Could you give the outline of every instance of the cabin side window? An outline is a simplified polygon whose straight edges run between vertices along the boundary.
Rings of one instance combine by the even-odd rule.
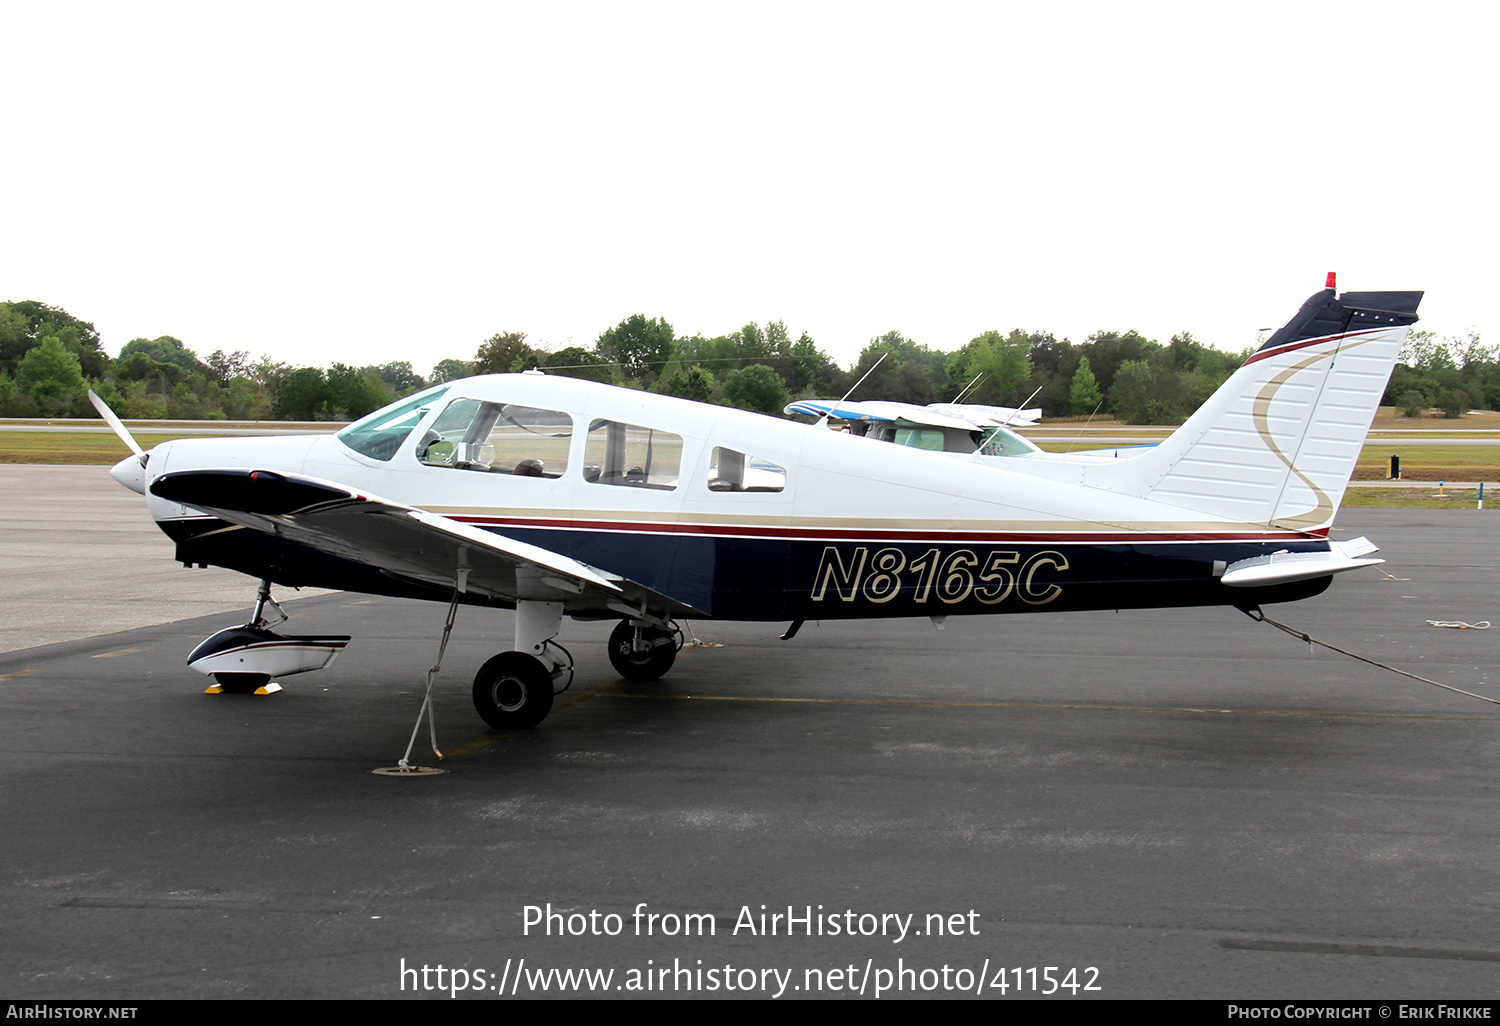
[[[725,447],[715,447],[712,451],[707,483],[710,491],[759,492],[780,492],[784,490],[786,481],[786,469],[767,460],[751,456],[739,451]]]
[[[897,428],[894,433],[894,442],[898,445],[940,452],[944,451],[945,445],[944,433],[941,429],[929,428]]]
[[[572,419],[564,412],[462,398],[453,400],[436,419],[416,449],[419,461],[430,466],[532,477],[558,478],[566,471],[572,435]]]
[[[583,475],[587,481],[603,484],[664,490],[676,489],[679,480],[683,441],[680,435],[647,427],[600,419],[591,422],[585,451]]]

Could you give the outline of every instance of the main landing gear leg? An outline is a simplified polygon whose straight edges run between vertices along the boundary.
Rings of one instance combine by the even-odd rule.
[[[498,729],[524,729],[534,727],[550,712],[555,694],[565,690],[572,680],[573,667],[571,655],[553,640],[560,630],[564,609],[562,603],[527,600],[517,601],[515,632],[515,650],[498,654],[484,664],[476,676],[473,688],[474,704],[480,716],[492,727]]]
[[[610,637],[607,652],[612,665],[621,676],[634,681],[651,681],[660,678],[671,668],[683,643],[683,631],[673,622],[668,622],[666,628],[640,620],[625,619],[615,628]]]

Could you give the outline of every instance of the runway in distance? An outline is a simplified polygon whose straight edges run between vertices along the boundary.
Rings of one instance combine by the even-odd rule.
[[[143,453],[106,407],[95,405],[135,451],[110,473],[140,494],[183,563],[225,566],[262,582],[252,622],[212,637],[193,654],[199,669],[235,689],[326,663],[347,639],[274,635],[265,616],[271,585],[308,586],[516,609],[513,644],[481,667],[472,687],[477,712],[496,729],[539,724],[572,674],[572,659],[556,641],[564,618],[619,621],[608,642],[612,666],[627,679],[652,680],[668,672],[681,646],[680,618],[791,622],[787,639],[808,619],[959,615],[1212,605],[1247,608],[1316,595],[1340,572],[1379,562],[1369,541],[1336,542],[1328,533],[1422,292],[1338,293],[1330,286],[1312,296],[1194,415],[1158,446],[1111,455],[1049,454],[1030,446],[990,455],[976,427],[973,452],[934,451],[634,390],[534,372],[463,378],[400,400],[332,435],[173,440]]]

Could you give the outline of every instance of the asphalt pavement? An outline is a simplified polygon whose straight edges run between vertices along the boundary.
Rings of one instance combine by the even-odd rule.
[[[50,512],[37,504],[41,478],[0,467],[8,560],[17,551],[54,554],[0,565],[8,644],[13,610],[42,602],[73,638],[0,653],[0,867],[0,995],[13,999],[310,998],[613,996],[893,997],[1208,998],[1496,998],[1500,919],[1500,709],[1303,643],[1228,608],[952,618],[940,633],[926,620],[808,624],[791,643],[776,638],[786,625],[691,623],[696,636],[723,647],[688,647],[662,682],[629,684],[611,672],[602,647],[611,624],[565,624],[578,678],[537,730],[493,733],[472,712],[468,683],[485,658],[510,645],[510,614],[463,608],[434,690],[439,762],[420,730],[413,760],[448,772],[420,778],[373,775],[406,751],[442,628],[443,606],[338,593],[287,601],[293,633],[349,633],[356,639],[329,669],[288,679],[279,696],[211,696],[182,659],[200,638],[244,618],[255,582],[173,565],[168,544],[143,536],[72,564],[70,540],[106,537],[113,482],[77,483]],[[1494,620],[1500,518],[1470,510],[1346,510],[1337,535],[1369,534],[1389,563],[1341,576],[1324,596],[1267,611],[1318,639],[1442,682],[1496,697],[1496,632],[1427,624]],[[98,611],[124,594],[149,622],[116,625]],[[148,586],[141,575],[159,560],[164,578]]]

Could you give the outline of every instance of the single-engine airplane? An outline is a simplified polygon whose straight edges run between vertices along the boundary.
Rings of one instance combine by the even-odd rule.
[[[472,690],[478,714],[496,728],[534,727],[551,709],[555,688],[572,679],[571,657],[555,641],[564,619],[618,619],[607,649],[622,676],[649,681],[668,672],[682,643],[677,618],[790,621],[789,639],[805,619],[953,615],[1201,605],[1254,606],[1316,595],[1340,572],[1379,562],[1369,541],[1334,542],[1328,532],[1422,292],[1338,293],[1330,286],[1314,295],[1165,442],[1105,459],[1029,451],[1014,455],[928,451],[719,407],[536,372],[475,377],[440,385],[398,401],[329,436],[174,440],[143,453],[106,407],[100,411],[135,451],[111,471],[116,480],[141,493],[184,564],[215,564],[261,580],[253,620],[200,644],[193,663],[232,689],[323,664],[349,639],[274,635],[263,615],[273,582],[516,609],[513,646],[481,667]]]

